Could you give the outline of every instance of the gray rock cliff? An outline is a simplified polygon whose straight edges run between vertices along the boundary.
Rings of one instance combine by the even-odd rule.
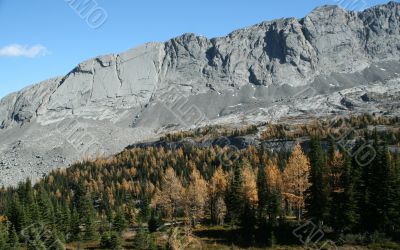
[[[120,54],[97,57],[80,64],[65,76],[48,80],[7,96],[0,101],[0,184],[9,184],[29,176],[39,176],[55,167],[63,166],[86,155],[101,151],[105,153],[113,153],[134,142],[152,138],[166,131],[210,124],[250,123],[306,114],[314,115],[317,108],[322,115],[349,110],[348,100],[373,92],[386,93],[391,101],[398,92],[400,68],[400,4],[394,1],[359,12],[347,11],[336,6],[321,6],[302,19],[289,18],[269,21],[233,32],[224,37],[210,39],[192,34],[186,34],[163,43],[149,43]],[[358,104],[351,112],[385,111],[395,104],[384,102],[362,102]],[[307,96],[300,95],[307,89],[313,89]]]

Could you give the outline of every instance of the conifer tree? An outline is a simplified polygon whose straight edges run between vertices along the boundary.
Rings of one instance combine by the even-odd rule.
[[[41,221],[47,224],[53,224],[55,218],[54,213],[54,209],[52,205],[52,203],[47,192],[43,186],[41,185],[39,189],[38,200],[38,204],[40,215]]]
[[[258,167],[257,182],[257,188],[259,201],[258,202],[258,217],[260,222],[262,223],[265,219],[268,212],[268,203],[269,199],[268,192],[268,185],[267,180],[266,171],[265,167],[262,165]]]
[[[354,229],[358,220],[357,207],[354,184],[358,174],[353,171],[351,158],[348,156],[343,156],[340,152],[335,152],[334,156],[331,162],[332,173],[331,180],[332,192],[331,196],[332,202],[330,208],[330,223],[337,232],[348,233]]]
[[[242,189],[243,197],[249,204],[252,208],[256,208],[258,203],[258,196],[256,178],[255,174],[252,168],[247,164],[243,166],[242,172],[243,180],[242,185]]]
[[[96,214],[91,200],[89,196],[85,196],[84,204],[83,209],[84,209],[82,213],[81,214],[82,217],[80,218],[82,222],[83,222],[85,226],[85,230],[84,239],[87,240],[92,240],[97,239],[97,232],[95,218],[96,218]]]
[[[8,242],[11,248],[14,249],[19,249],[20,247],[19,238],[14,226],[12,224],[10,231],[9,229],[8,238]],[[0,249],[2,249],[1,246]]]
[[[243,210],[241,215],[240,216],[240,220],[241,234],[243,238],[243,242],[244,242],[249,245],[252,245],[254,241],[255,230],[256,222],[255,214],[255,210],[250,201],[246,200],[243,202],[245,202]]]
[[[312,219],[319,223],[323,224],[325,220],[329,218],[328,214],[329,212],[329,206],[330,184],[328,180],[329,172],[327,168],[327,165],[325,153],[322,148],[321,142],[319,137],[313,137],[310,142],[310,149],[309,156],[311,168],[310,175],[310,186],[307,192],[306,204],[307,214],[308,218]]]
[[[80,226],[77,223],[76,218],[73,218],[73,227],[72,231],[77,231],[81,225],[84,225],[84,240],[92,240],[97,238],[96,223],[95,224],[96,213],[91,196],[88,194],[82,182],[80,182],[74,187],[75,191],[74,200],[74,204],[77,209],[73,211],[78,213]],[[75,216],[77,215],[72,215]]]
[[[227,180],[226,175],[222,167],[218,167],[216,171],[214,173],[210,181],[209,186],[209,192],[208,190],[209,196],[210,209],[211,219],[213,223],[218,223],[219,225],[218,220],[220,213],[217,211],[221,211],[221,207],[222,207],[225,206],[225,210],[226,208],[225,201],[223,205],[223,206],[222,205],[221,201],[223,201],[223,197],[226,195],[227,187]]]
[[[51,247],[47,248],[50,250],[65,250],[66,248],[64,244],[59,240],[58,239],[52,243]]]
[[[12,197],[12,201],[10,202],[9,207],[7,213],[8,220],[13,224],[17,232],[20,232],[27,225],[26,220],[27,222],[25,211],[23,205],[22,206],[19,197],[15,193]]]
[[[274,226],[276,225],[278,215],[280,215],[281,201],[282,197],[281,196],[283,186],[282,179],[282,174],[277,165],[275,160],[271,161],[268,161],[266,168],[266,178],[268,197],[268,213],[269,223]],[[304,200],[304,198],[301,199]]]
[[[369,197],[369,180],[371,175],[370,171],[371,169],[371,164],[364,165],[360,165],[356,157],[352,157],[352,161],[351,165],[352,171],[352,178],[354,193],[354,198],[356,202],[356,214],[358,217],[358,221],[356,224],[356,230],[364,233],[367,228],[367,221],[370,215],[368,214],[371,212],[368,207]],[[355,146],[353,147],[352,154],[356,156],[359,149],[361,147],[364,145],[364,141],[358,139]]]
[[[355,184],[357,179],[359,178],[359,173],[352,169],[352,163],[351,158],[347,156],[345,159],[345,167],[343,173],[341,182],[342,182],[344,188],[343,199],[343,218],[342,231],[349,232],[353,231],[355,227],[359,220],[359,214],[356,212],[358,211],[357,204]]]
[[[389,153],[386,142],[381,143],[384,145],[379,145],[378,138],[375,138],[374,147],[376,151],[376,156],[371,166],[372,167],[371,172],[372,174],[370,179],[369,188],[369,201],[368,206],[371,211],[371,218],[369,218],[369,225],[368,229],[372,232],[376,230],[380,230],[381,232],[385,232],[387,230],[387,226],[390,220],[389,215],[390,208],[394,206],[394,202],[392,199],[391,194],[393,193],[390,176],[391,172],[391,163]]]
[[[76,208],[74,207],[72,211],[69,224],[70,226],[69,234],[70,238],[66,240],[70,241],[77,240],[81,240],[81,224],[79,216],[79,213],[78,213]]]
[[[113,225],[113,230],[119,233],[120,233],[127,228],[128,224],[128,223],[125,217],[123,212],[121,210],[117,210],[119,211],[116,211],[116,214],[114,218]]]
[[[296,216],[298,220],[301,220],[306,197],[306,192],[310,185],[310,164],[309,160],[302,150],[300,145],[298,143],[293,150],[290,156],[284,171],[282,179],[283,179],[283,195],[287,201],[295,207],[296,211]]]
[[[71,227],[70,220],[71,222],[71,214],[69,206],[64,204],[61,208],[61,212],[60,216],[61,218],[60,223],[62,224],[60,228],[60,231],[64,233],[65,235],[70,231]]]
[[[336,144],[335,141],[332,136],[328,136],[327,143],[328,143],[327,150],[327,160],[330,165],[335,159],[337,152]]]
[[[117,234],[116,233],[112,233],[111,235],[110,242],[111,249],[118,250],[122,249],[121,237]]]
[[[42,229],[38,228],[36,228],[32,227],[34,228],[29,228],[27,232],[26,231],[27,235],[25,235],[27,244],[27,250],[47,250],[47,248],[42,238],[41,232],[38,232]]]
[[[156,207],[159,206],[167,215],[167,217],[176,219],[178,210],[182,206],[183,196],[183,189],[181,181],[177,178],[175,170],[172,168],[167,168],[162,182],[161,190],[158,190],[155,195],[152,202],[156,204],[152,205]]]
[[[153,233],[157,231],[157,230],[161,225],[161,219],[159,215],[154,210],[151,212],[151,216],[148,222],[148,228],[150,233]]]
[[[230,182],[226,198],[226,203],[228,211],[228,217],[230,220],[232,225],[234,225],[238,220],[243,211],[244,202],[243,191],[243,179],[242,168],[240,164],[236,164],[234,168],[234,172]]]
[[[100,246],[101,248],[108,249],[118,250],[123,248],[122,247],[121,240],[117,232],[106,232],[101,235]]]
[[[8,232],[6,226],[3,222],[0,222],[0,249],[9,249],[8,241],[9,235],[8,237]]]
[[[146,221],[150,218],[151,214],[151,206],[150,208],[151,202],[151,196],[150,198],[148,194],[141,194],[142,198],[140,204],[140,211],[139,216],[140,214],[140,220],[142,221]]]
[[[224,225],[225,218],[227,213],[227,209],[226,204],[223,198],[223,197],[220,196],[216,202],[215,205],[215,209],[216,221],[217,225]]]
[[[40,219],[39,207],[38,209],[37,199],[35,199],[34,193],[31,180],[28,178],[19,188],[19,195],[20,199],[24,205],[26,218],[26,225],[30,225],[36,222],[39,217]]]
[[[143,250],[147,250],[149,245],[149,236],[146,232],[142,224],[141,224],[134,239],[133,245],[134,247],[134,249]]]
[[[51,235],[46,236],[48,237],[45,241],[46,249],[51,250],[64,250],[66,249],[64,244],[63,243],[60,239],[59,235],[57,234],[56,230],[52,230]]]
[[[207,193],[208,187],[207,183],[203,178],[198,170],[194,166],[190,175],[189,180],[190,181],[185,193],[185,213],[191,221],[192,226],[196,226],[197,222],[203,217],[205,210],[205,206],[207,202]]]
[[[389,211],[389,216],[391,219],[389,224],[390,228],[390,233],[392,234],[395,232],[392,232],[400,229],[400,156],[397,151],[393,156],[390,178],[391,188],[391,192],[390,197],[392,200],[392,205]]]

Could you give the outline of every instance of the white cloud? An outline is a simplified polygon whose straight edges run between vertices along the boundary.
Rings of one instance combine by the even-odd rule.
[[[34,58],[40,56],[44,56],[44,55],[48,54],[48,52],[47,48],[42,45],[26,46],[21,45],[17,44],[12,44],[7,46],[0,48],[0,57],[23,57]]]

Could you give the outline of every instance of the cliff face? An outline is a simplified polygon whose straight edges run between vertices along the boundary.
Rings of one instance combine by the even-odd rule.
[[[182,124],[178,119],[164,110],[165,96],[176,93],[188,99],[190,104],[205,114],[209,123],[237,114],[256,109],[271,109],[278,99],[289,102],[301,90],[311,86],[315,89],[310,97],[322,94],[331,94],[340,99],[344,90],[379,82],[383,84],[398,78],[400,51],[400,3],[390,2],[358,13],[344,10],[335,6],[321,6],[302,19],[289,18],[270,21],[233,32],[225,37],[210,39],[192,34],[186,34],[163,43],[150,43],[117,55],[103,56],[81,63],[66,76],[49,80],[29,87],[0,100],[0,138],[7,136],[7,140],[3,140],[3,146],[6,150],[10,144],[24,138],[31,142],[32,135],[38,135],[43,128],[49,129],[68,119],[84,120],[87,128],[98,129],[97,122],[102,121],[109,132],[102,131],[97,136],[107,133],[114,136],[121,129],[139,128],[137,140],[143,139],[143,131],[160,133],[164,128]],[[278,117],[298,112],[301,107],[305,110],[314,105],[281,103],[260,120],[272,116]],[[349,107],[340,107],[341,100],[336,100],[334,105],[326,104],[326,97],[322,102],[327,111],[335,105],[341,110]],[[116,138],[116,149],[131,144],[120,141]],[[5,156],[4,167],[9,165],[10,159]],[[379,110],[374,105],[371,110]],[[135,140],[128,136],[125,140]],[[223,120],[229,123],[233,120]]]
[[[349,73],[361,71],[376,62],[393,59],[398,61],[400,53],[400,40],[399,23],[400,5],[394,1],[387,4],[374,7],[360,13],[350,12],[335,6],[324,6],[316,9],[304,18],[299,20],[292,18],[271,21],[236,31],[225,37],[209,39],[191,34],[186,34],[163,43],[150,43],[118,55],[109,55],[96,58],[80,64],[65,77],[50,80],[23,90],[2,100],[0,107],[0,124],[4,128],[16,123],[20,124],[37,117],[50,115],[59,117],[68,114],[92,113],[93,117],[104,111],[104,107],[123,108],[143,107],[151,101],[151,97],[159,95],[168,90],[171,85],[175,85],[183,91],[193,94],[206,92],[210,87],[218,91],[225,90],[233,86],[240,87],[249,84],[269,86],[285,85],[299,86],[311,83],[317,76],[335,73]]]

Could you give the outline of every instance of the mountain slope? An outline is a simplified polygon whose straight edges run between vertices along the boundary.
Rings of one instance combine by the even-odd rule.
[[[215,123],[249,123],[289,117],[324,115],[344,112],[390,112],[396,115],[399,96],[400,50],[400,3],[391,2],[358,13],[347,11],[335,6],[321,6],[302,19],[289,18],[270,21],[233,32],[225,37],[210,39],[192,34],[186,34],[163,43],[150,43],[117,55],[108,55],[92,59],[80,64],[66,76],[49,80],[9,95],[0,101],[0,169],[2,173],[0,184],[9,184],[29,176],[39,176],[52,168],[67,164],[86,155],[91,155],[97,152],[113,153],[134,142],[149,139],[168,130],[174,130]],[[359,98],[365,94],[377,97],[372,101],[365,101]]]

